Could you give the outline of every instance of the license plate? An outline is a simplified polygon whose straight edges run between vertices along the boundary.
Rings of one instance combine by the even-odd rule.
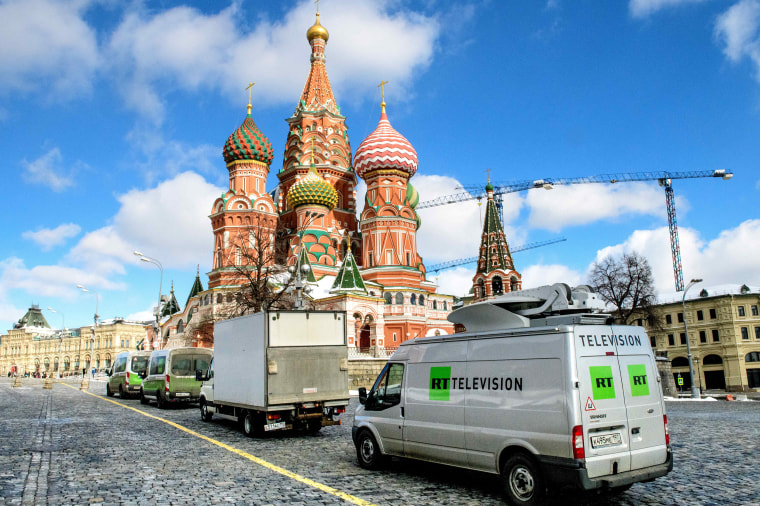
[[[267,431],[282,429],[286,429],[286,423],[284,422],[276,422],[278,423],[267,424],[264,426],[264,430]]]
[[[189,397],[190,395],[190,393],[188,392],[178,392],[174,395],[177,397]]]
[[[622,444],[622,438],[620,433],[615,433],[611,434],[607,434],[595,436],[591,436],[591,441],[592,447],[597,448],[602,447],[613,446]]]

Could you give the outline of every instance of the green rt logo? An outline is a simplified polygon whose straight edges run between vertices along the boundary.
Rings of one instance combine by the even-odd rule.
[[[451,367],[430,367],[429,400],[442,401],[450,401]]]

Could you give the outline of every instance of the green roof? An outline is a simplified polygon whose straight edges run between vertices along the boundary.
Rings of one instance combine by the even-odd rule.
[[[367,294],[367,290],[353,256],[350,248],[349,248],[330,291],[330,293],[346,293],[344,292]]]
[[[489,195],[486,205],[486,209],[477,268],[477,273],[487,274],[493,271],[499,270],[508,271],[514,269],[514,265],[507,241],[505,237],[497,208],[492,195]],[[497,265],[493,264],[494,248],[497,259]],[[485,258],[485,262],[481,261]]]
[[[199,269],[198,267],[195,280],[187,299],[186,307],[192,297],[196,296],[200,293],[204,291],[204,289],[200,280],[199,273]]]
[[[181,309],[179,305],[175,296],[172,283],[172,286],[169,299],[165,302],[161,311],[161,316],[170,316],[180,311]]]
[[[14,326],[16,329],[28,327],[37,327],[50,328],[50,326],[46,320],[39,306],[35,304],[31,306],[27,312]]]

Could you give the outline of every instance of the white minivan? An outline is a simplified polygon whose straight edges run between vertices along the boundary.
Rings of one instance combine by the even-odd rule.
[[[502,475],[507,502],[520,505],[538,504],[544,500],[547,490],[565,487],[620,493],[636,482],[649,481],[669,473],[673,465],[660,379],[647,335],[642,327],[612,325],[610,316],[593,311],[604,307],[588,287],[551,286],[516,292],[452,311],[448,319],[467,331],[449,336],[419,338],[404,342],[391,357],[369,393],[360,388],[360,404],[355,413],[352,434],[361,467],[376,468],[390,455],[441,463]]]

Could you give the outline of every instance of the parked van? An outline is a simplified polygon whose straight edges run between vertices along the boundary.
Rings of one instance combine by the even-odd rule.
[[[152,352],[140,393],[141,403],[146,404],[151,400],[155,400],[159,408],[164,408],[167,403],[182,402],[197,402],[200,394],[201,382],[196,379],[196,370],[207,370],[213,354],[212,349],[190,347],[159,350]]]
[[[369,392],[361,388],[352,433],[360,466],[375,469],[390,455],[441,463],[502,475],[507,502],[518,505],[541,504],[549,488],[571,488],[621,493],[637,482],[650,481],[671,472],[673,463],[662,391],[649,339],[642,327],[615,325],[609,315],[591,312],[604,306],[588,288],[556,284],[548,287],[519,291],[452,311],[448,320],[465,327],[466,332],[447,336],[420,338],[404,342],[393,355]]]
[[[106,387],[106,392],[108,396],[112,396],[118,391],[120,398],[124,399],[140,392],[142,381],[141,375],[147,368],[151,351],[130,351],[119,353],[115,358],[112,367],[108,373],[108,381]]]

